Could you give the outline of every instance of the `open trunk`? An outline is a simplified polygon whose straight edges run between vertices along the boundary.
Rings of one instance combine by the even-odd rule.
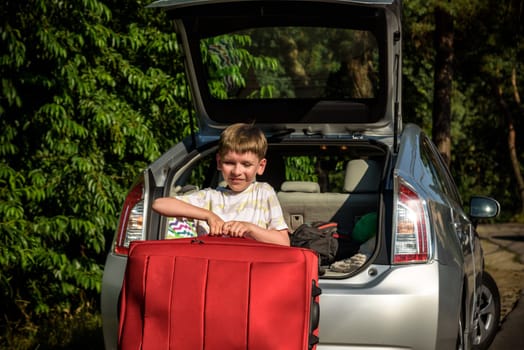
[[[384,168],[389,164],[389,147],[376,142],[360,141],[342,141],[328,142],[324,140],[312,141],[273,140],[269,145],[267,156],[268,166],[265,173],[256,180],[270,183],[275,188],[291,233],[303,224],[312,224],[320,222],[337,222],[338,250],[335,261],[340,261],[330,270],[330,264],[324,266],[325,272],[324,277],[345,275],[358,270],[369,262],[377,245],[378,225],[381,209]],[[220,172],[216,170],[215,156],[216,148],[212,147],[202,152],[200,156],[171,170],[164,188],[165,194],[172,196],[204,187],[215,187],[221,183]],[[170,236],[170,230],[175,223],[176,219],[164,218],[158,238],[162,239]],[[346,268],[342,261],[358,255],[358,263]]]

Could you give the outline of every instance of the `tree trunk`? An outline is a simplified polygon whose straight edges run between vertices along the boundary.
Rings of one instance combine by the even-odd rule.
[[[453,17],[447,10],[437,6],[435,9],[435,47],[436,51],[435,64],[434,87],[433,118],[432,138],[449,167],[451,157],[451,103],[453,72],[454,50],[454,30]]]
[[[519,163],[516,147],[516,132],[514,124],[514,119],[511,110],[504,99],[501,86],[499,84],[495,84],[495,93],[498,98],[498,102],[505,116],[508,134],[507,137],[508,147],[511,164],[516,181],[521,202],[521,214],[524,215],[524,180],[520,171],[520,161]],[[514,67],[512,71],[512,86],[514,98],[517,106],[520,106],[521,102],[519,93],[516,82],[516,71]]]

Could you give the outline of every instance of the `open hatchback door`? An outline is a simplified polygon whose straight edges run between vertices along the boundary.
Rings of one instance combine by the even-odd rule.
[[[177,32],[182,43],[195,106],[200,123],[200,136],[216,136],[228,125],[235,122],[254,122],[270,135],[317,134],[315,135],[367,138],[380,138],[382,142],[393,145],[400,126],[400,62],[401,58],[400,29],[400,5],[396,1],[238,1],[159,0],[149,6],[164,8],[175,22]]]

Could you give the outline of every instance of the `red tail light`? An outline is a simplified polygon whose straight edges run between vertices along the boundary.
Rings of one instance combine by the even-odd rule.
[[[416,192],[399,180],[396,208],[396,224],[394,234],[393,246],[394,252],[393,259],[393,263],[418,263],[427,262],[429,258],[429,246],[428,217],[425,203]]]
[[[143,239],[144,235],[144,229],[143,222],[144,216],[143,193],[143,183],[137,183],[128,194],[125,200],[120,218],[116,239],[114,247],[114,252],[118,254],[124,255],[128,254],[129,243],[134,240]]]

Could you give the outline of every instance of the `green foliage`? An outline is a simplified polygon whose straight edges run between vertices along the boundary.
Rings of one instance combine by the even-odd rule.
[[[433,14],[432,8],[419,1],[405,1],[404,6],[403,39],[404,40],[403,53],[403,117],[405,122],[410,122],[418,124],[429,134],[431,129],[432,123],[433,77],[433,68],[435,52],[432,44],[432,34],[434,30]]]
[[[524,83],[523,72],[524,66],[521,58],[524,53],[523,30],[520,19],[524,11],[515,2],[501,3],[489,0],[478,0],[474,17],[462,16],[457,22],[457,36],[460,40],[457,45],[457,70],[461,73],[457,80],[457,86],[467,93],[469,114],[458,128],[470,138],[464,138],[465,147],[469,149],[468,156],[476,161],[465,169],[459,169],[459,164],[466,163],[461,159],[465,154],[458,152],[453,152],[456,158],[455,165],[457,176],[463,183],[473,182],[477,191],[487,192],[498,199],[502,205],[504,217],[508,219],[520,210],[521,200],[509,157],[508,138],[509,126],[506,112],[502,107],[501,103],[506,105],[513,118],[517,139],[516,147],[518,159],[522,159],[524,142],[522,135],[522,117],[524,110],[522,104],[516,101],[512,84],[512,70],[516,72],[515,88],[521,89]],[[500,100],[497,91],[500,87],[501,94]]]
[[[508,219],[520,210],[520,199],[516,181],[511,168],[507,139],[508,124],[496,95],[495,87],[502,87],[503,99],[514,116],[518,158],[522,160],[524,141],[521,135],[523,106],[515,102],[511,80],[512,69],[517,72],[516,86],[521,88],[524,82],[522,56],[524,52],[523,30],[520,19],[523,11],[517,2],[499,2],[491,0],[461,1],[445,2],[436,0],[428,2],[414,1],[404,1],[404,71],[403,111],[404,121],[418,123],[430,135],[432,122],[433,71],[434,50],[433,46],[434,6],[443,6],[453,14],[455,27],[455,64],[452,101],[451,150],[452,158],[451,169],[465,202],[474,194],[482,194],[491,196],[501,201],[503,214],[502,219]]]
[[[175,36],[164,13],[144,9],[140,1],[119,2],[91,0],[60,2],[33,0],[21,2],[4,2],[0,7],[4,21],[0,29],[0,160],[0,234],[3,240],[0,246],[1,342],[6,343],[15,328],[27,337],[28,349],[37,343],[50,346],[60,337],[50,337],[39,324],[50,319],[65,320],[76,317],[78,309],[89,305],[89,313],[97,310],[106,245],[116,228],[119,212],[127,191],[137,174],[150,162],[188,132],[188,112],[186,90]]]
[[[294,157],[290,157],[285,159],[286,165],[286,180],[295,181],[309,181],[318,182],[318,177],[315,170],[317,161],[317,157],[298,156]]]
[[[232,88],[244,88],[246,85],[246,77],[252,69],[256,75],[269,75],[278,68],[278,62],[273,58],[255,55],[249,52],[252,51],[252,43],[250,35],[242,35],[224,35],[203,40],[200,46],[204,63],[209,61],[210,71],[210,77],[209,88],[212,95],[217,98],[222,99],[226,99],[230,97],[228,93]],[[260,98],[273,97],[274,87],[269,81],[251,94]]]

